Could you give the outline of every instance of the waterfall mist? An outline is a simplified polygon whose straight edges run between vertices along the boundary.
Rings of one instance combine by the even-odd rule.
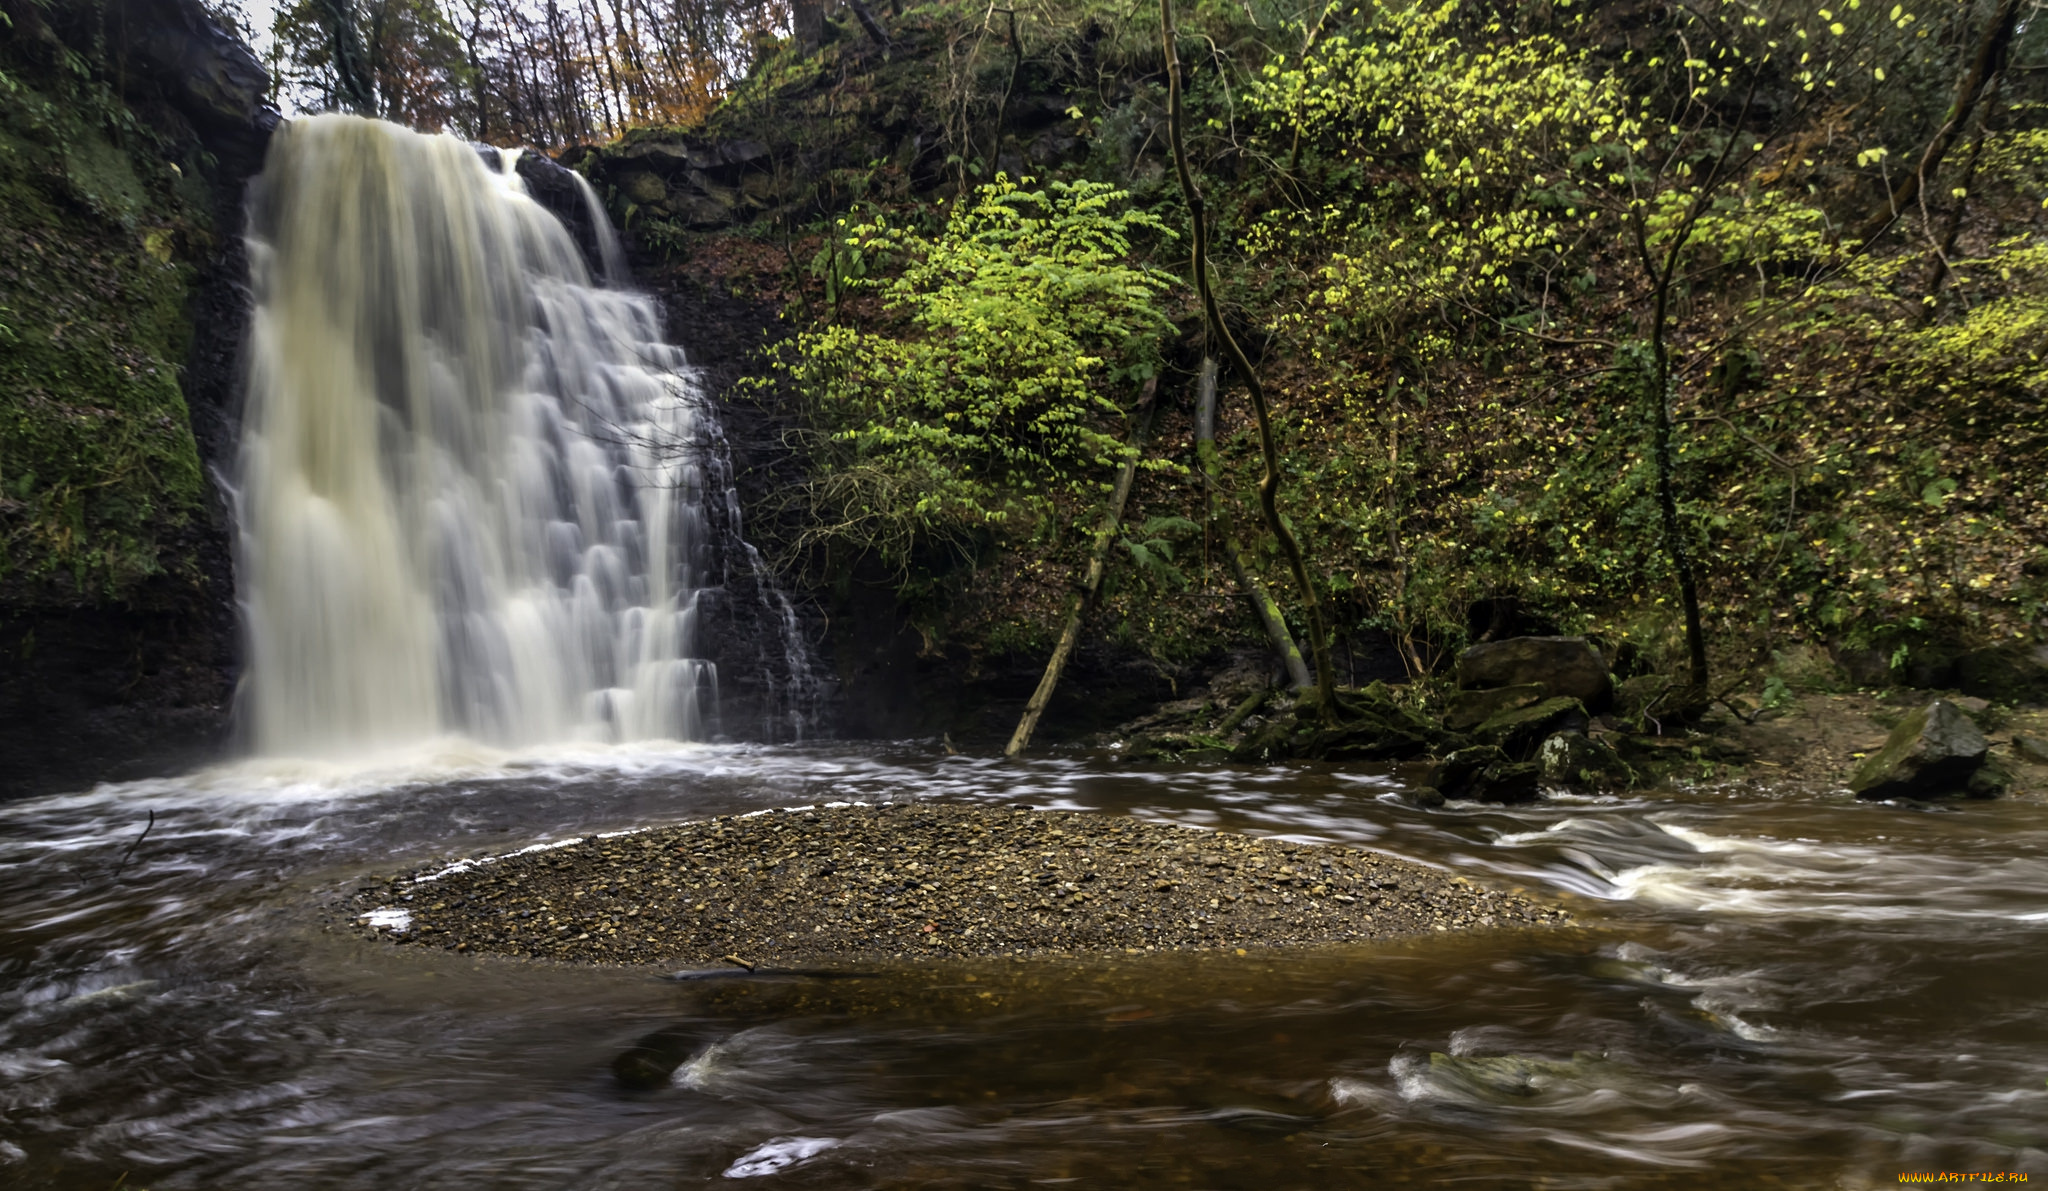
[[[453,732],[501,744],[703,737],[716,708],[718,673],[696,650],[700,595],[719,556],[706,499],[728,506],[717,424],[680,350],[662,341],[659,310],[646,295],[598,284],[563,224],[527,195],[508,153],[493,167],[466,142],[349,116],[315,116],[281,127],[251,197],[250,244],[256,307],[237,490],[238,568],[249,644],[240,713],[260,753],[314,754],[401,744]],[[804,648],[785,600],[774,611],[785,652]],[[792,653],[786,670],[801,679],[809,665]]]

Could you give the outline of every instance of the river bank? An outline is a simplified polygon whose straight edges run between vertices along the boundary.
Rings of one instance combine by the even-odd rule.
[[[1224,949],[1385,939],[1450,931],[1560,923],[1568,916],[1525,896],[1476,886],[1459,876],[1356,848],[1308,845],[1121,817],[1000,807],[885,802],[793,808],[580,839],[404,875],[358,889],[347,908],[352,928],[393,942],[571,962],[702,967],[812,964],[892,958]]]

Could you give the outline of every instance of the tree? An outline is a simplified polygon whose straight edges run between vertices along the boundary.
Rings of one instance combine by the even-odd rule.
[[[802,504],[808,526],[799,537],[798,552],[847,560],[869,556],[906,581],[941,556],[968,557],[991,535],[1018,542],[1056,523],[1059,507],[1100,489],[1105,476],[1137,453],[1112,430],[1125,413],[1104,391],[1157,375],[1159,338],[1170,328],[1158,304],[1171,279],[1131,261],[1133,235],[1171,235],[1155,218],[1124,208],[1125,192],[1094,182],[1056,183],[1034,190],[1030,179],[1001,178],[956,200],[936,238],[877,220],[836,228],[829,283],[870,301],[847,303],[844,321],[803,332],[787,342],[776,360],[777,374],[808,401],[818,433],[810,442],[813,478],[790,498]]]
[[[1177,51],[1171,0],[1160,0],[1162,39],[1168,79],[1168,139],[1178,181],[1189,212],[1192,231],[1191,266],[1208,333],[1248,390],[1256,417],[1264,472],[1259,489],[1260,507],[1270,533],[1279,542],[1293,574],[1306,615],[1315,670],[1318,714],[1325,723],[1333,722],[1337,708],[1329,638],[1317,592],[1297,536],[1279,513],[1280,467],[1265,392],[1258,375],[1222,317],[1215,296],[1208,255],[1209,228],[1203,194],[1193,174],[1185,145],[1182,73]]]

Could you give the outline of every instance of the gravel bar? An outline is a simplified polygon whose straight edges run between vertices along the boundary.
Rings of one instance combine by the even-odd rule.
[[[1385,939],[1456,930],[1563,924],[1567,913],[1525,897],[1362,849],[1286,842],[1102,814],[919,802],[798,807],[571,840],[378,881],[355,891],[347,920],[359,932],[397,944],[559,961],[686,968],[769,967],[894,959],[1222,949]]]

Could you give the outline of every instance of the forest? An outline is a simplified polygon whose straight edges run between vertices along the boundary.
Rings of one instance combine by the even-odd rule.
[[[289,110],[349,109],[489,143],[547,148],[598,181],[638,252],[666,263],[764,245],[783,259],[752,284],[782,299],[784,336],[744,382],[778,406],[804,477],[768,519],[783,572],[895,582],[927,632],[1001,652],[1049,645],[1093,515],[1125,454],[1143,458],[1104,584],[1100,631],[1171,665],[1259,629],[1230,592],[1272,591],[1308,657],[1343,642],[1381,677],[1430,675],[1505,609],[1554,631],[1592,632],[1707,691],[1919,673],[2021,671],[2044,614],[2040,258],[2042,52],[2025,3],[1878,6],[1604,4],[1196,5],[1181,13],[1187,158],[1206,197],[1209,272],[1220,310],[1271,393],[1277,519],[1260,513],[1258,430],[1231,396],[1243,382],[1226,358],[1214,459],[1197,458],[1193,392],[1204,354],[1222,359],[1192,286],[1188,203],[1169,159],[1158,13],[1150,6],[799,8],[609,1],[302,0],[268,13],[225,10],[244,31],[263,18],[273,99]],[[737,207],[671,200],[634,155],[666,134],[766,145]],[[59,492],[10,502],[12,573],[59,570],[94,552]],[[1152,443],[1138,443],[1140,381],[1163,380]]]
[[[997,651],[1047,648],[1122,458],[1141,461],[1129,508],[1113,530],[1099,631],[1171,665],[1260,630],[1234,593],[1272,592],[1305,656],[1369,654],[1372,677],[1426,677],[1502,615],[1597,637],[1713,697],[1918,675],[1917,685],[2037,683],[2048,535],[2041,494],[2042,48],[2029,3],[1855,4],[1195,4],[1177,13],[1186,160],[1205,198],[1208,274],[1222,324],[1205,321],[1190,268],[1190,204],[1170,152],[1159,11],[1148,5],[904,6],[831,12],[597,0],[540,5],[303,2],[278,13],[269,60],[282,91],[307,108],[345,107],[480,140],[548,147],[606,186],[613,212],[641,253],[674,263],[749,245],[783,257],[752,283],[784,301],[782,337],[747,383],[784,413],[804,477],[775,511],[777,558],[790,573],[895,582],[927,633]],[[765,146],[737,206],[706,206],[637,164],[663,135]],[[1204,355],[1224,361],[1214,458],[1197,452],[1194,392]],[[1245,366],[1271,396],[1269,430],[1240,408]],[[1274,515],[1261,512],[1260,436],[1276,450]],[[1158,377],[1158,410],[1139,413],[1141,382]]]

